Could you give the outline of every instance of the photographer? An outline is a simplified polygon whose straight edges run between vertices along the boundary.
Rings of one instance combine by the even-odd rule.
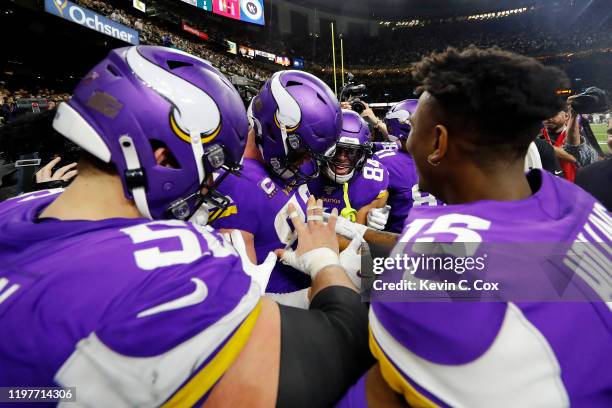
[[[346,102],[341,102],[341,108],[344,109],[352,110],[360,114],[360,115],[368,124],[373,132],[377,130],[381,133],[385,141],[389,141],[389,135],[384,121],[377,117],[367,103],[361,100],[357,99],[358,100],[350,100]],[[359,106],[359,108],[355,109],[355,105]]]
[[[347,73],[348,81],[345,86],[341,89],[339,100],[341,101],[341,108],[355,111],[357,113],[367,122],[373,134],[375,134],[378,130],[384,141],[388,141],[388,131],[383,121],[377,117],[367,103],[360,99],[367,95],[365,84],[356,84],[355,78],[352,73]]]

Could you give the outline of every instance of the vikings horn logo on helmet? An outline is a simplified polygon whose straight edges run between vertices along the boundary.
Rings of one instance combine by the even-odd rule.
[[[219,134],[221,126],[221,117],[219,109],[211,96],[187,81],[178,77],[147,60],[139,54],[136,47],[128,50],[127,59],[128,63],[136,75],[171,103],[173,107],[170,114],[170,122],[172,129],[180,138],[188,143],[192,143],[192,136],[196,135],[201,138],[201,143],[207,143],[211,141]],[[186,55],[178,51],[177,54]]]
[[[411,115],[409,111],[405,110],[401,110],[395,111],[391,111],[386,114],[386,119],[398,119],[399,122],[403,124],[410,123],[410,119]]]
[[[274,74],[271,80],[271,91],[278,108],[275,114],[274,119],[276,124],[280,128],[282,123],[285,126],[288,133],[295,131],[299,127],[301,120],[301,111],[298,103],[290,94],[280,82],[281,72]]]

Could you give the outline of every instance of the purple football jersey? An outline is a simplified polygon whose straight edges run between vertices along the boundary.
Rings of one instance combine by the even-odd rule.
[[[219,188],[219,192],[231,198],[231,203],[221,216],[212,221],[211,225],[219,229],[237,229],[251,233],[254,237],[257,261],[262,262],[270,251],[293,246],[296,242],[297,234],[294,230],[288,215],[288,204],[292,203],[304,222],[306,211],[306,203],[309,196],[308,187],[304,184],[293,190],[289,191],[268,174],[263,164],[255,160],[249,159],[244,159],[241,176],[228,175]],[[305,274],[279,262],[278,261],[272,273],[266,291],[272,293],[284,293],[296,291],[310,286],[310,278]]]
[[[602,205],[581,189],[544,171],[533,170],[527,175],[534,194],[527,199],[508,202],[484,201],[460,205],[414,208],[410,213],[402,235],[407,243],[424,242],[469,242],[477,246],[497,243],[517,245],[531,243],[555,243],[564,250],[564,257],[550,258],[540,264],[541,269],[531,273],[566,276],[570,271],[582,291],[590,291],[592,302],[519,301],[495,302],[387,302],[373,300],[370,312],[371,348],[389,385],[414,406],[454,406],[487,407],[491,406],[612,407],[612,324],[610,283],[612,279],[612,218]],[[587,256],[574,265],[576,243],[590,245]],[[400,241],[393,252],[415,256],[414,246]],[[364,393],[356,385],[349,393],[355,398]],[[521,258],[519,253],[510,253],[508,258]]]
[[[373,152],[384,151],[389,151],[400,150],[401,147],[399,143],[395,141],[390,141],[392,142],[373,142],[372,144],[372,148]]]
[[[375,160],[368,159],[361,172],[356,173],[348,183],[348,197],[351,208],[358,210],[363,207],[368,205],[373,201],[386,195],[389,182],[389,174],[382,164]],[[318,199],[322,199],[325,207],[325,211],[329,212],[332,208],[337,208],[339,212],[346,207],[343,190],[343,185],[335,183],[321,173],[319,176],[308,182],[308,190]]]
[[[209,227],[202,227],[176,220],[121,219],[117,218],[98,221],[65,221],[36,218],[59,192],[43,191],[11,199],[0,204],[0,374],[1,386],[77,386],[77,401],[86,406],[158,406],[165,402],[190,406],[205,398],[218,379],[234,360],[246,342],[259,311],[259,289],[244,272],[234,249]],[[203,375],[211,379],[207,386],[200,381]]]
[[[385,143],[386,148],[379,150],[375,153],[374,158],[380,162],[387,168],[389,175],[389,181],[388,190],[389,194],[388,203],[391,207],[386,228],[387,231],[398,233],[402,231],[406,219],[411,209],[416,206],[434,206],[439,204],[435,198],[427,193],[420,192],[418,186],[418,178],[415,165],[411,156],[407,153],[398,149],[396,143]]]

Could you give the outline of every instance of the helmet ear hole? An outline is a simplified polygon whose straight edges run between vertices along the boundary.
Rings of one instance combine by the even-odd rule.
[[[112,75],[116,77],[120,77],[121,76],[113,65],[109,64],[108,66],[107,64],[107,69]]]
[[[193,64],[188,62],[173,60],[166,60],[167,64],[170,70],[173,70],[182,67],[189,67],[193,66]]]
[[[150,139],[150,142],[153,153],[154,152],[161,148],[165,148],[166,149],[164,154],[163,163],[164,164],[160,163],[160,165],[164,165],[165,167],[169,167],[175,169],[181,169],[180,164],[172,152],[165,143],[159,140],[154,139]]]

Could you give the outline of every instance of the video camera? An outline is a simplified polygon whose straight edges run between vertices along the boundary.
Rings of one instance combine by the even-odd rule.
[[[612,105],[609,94],[605,91],[596,87],[589,87],[582,93],[573,98],[570,103],[574,111],[580,114],[602,113],[612,109]]]
[[[365,110],[365,106],[361,99],[367,95],[367,89],[365,84],[356,84],[355,78],[352,73],[348,73],[348,81],[345,85],[341,90],[339,98],[341,102],[350,102],[352,110],[360,114]]]

